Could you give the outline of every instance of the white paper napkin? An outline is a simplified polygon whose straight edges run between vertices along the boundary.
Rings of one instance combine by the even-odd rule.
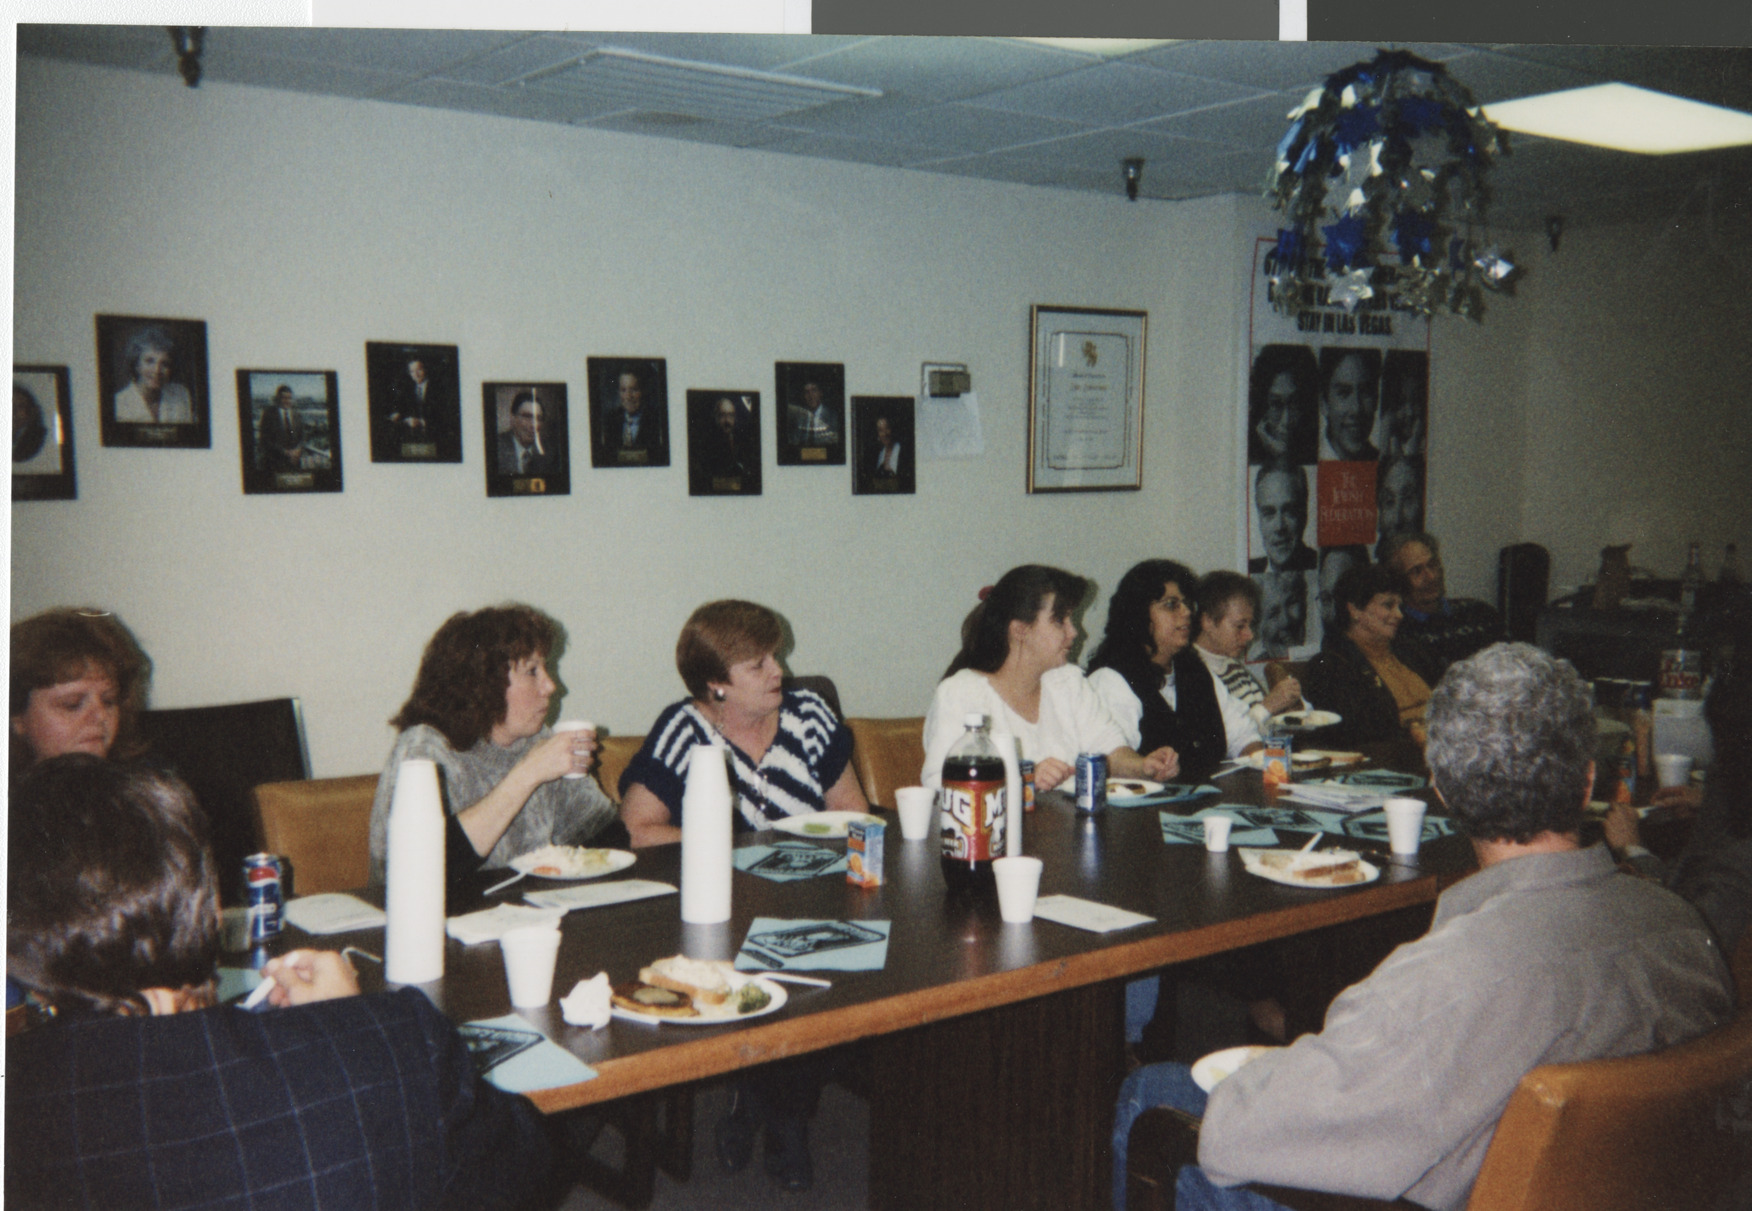
[[[557,921],[565,913],[561,910],[512,904],[500,904],[491,908],[451,918],[446,921],[446,932],[467,946],[497,940],[508,930],[516,927]]]
[[[611,987],[606,972],[600,972],[590,980],[580,980],[571,992],[559,1002],[564,1020],[572,1025],[596,1030],[607,1025],[611,1017]]]
[[[1039,898],[1036,903],[1035,917],[1095,932],[1108,932],[1151,922],[1156,918],[1068,895],[1059,894]]]
[[[324,893],[293,898],[285,905],[285,915],[288,922],[307,933],[323,935],[384,926],[386,918],[385,912],[347,893]]]

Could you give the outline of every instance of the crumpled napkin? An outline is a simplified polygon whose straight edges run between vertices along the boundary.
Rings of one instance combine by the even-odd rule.
[[[570,994],[559,1001],[564,1020],[571,1025],[596,1029],[607,1025],[611,1017],[611,987],[606,972],[600,972],[590,980],[580,980]]]

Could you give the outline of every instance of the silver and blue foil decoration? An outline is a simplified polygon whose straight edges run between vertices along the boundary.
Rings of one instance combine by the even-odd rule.
[[[1397,305],[1425,318],[1443,309],[1476,321],[1483,317],[1485,288],[1508,293],[1516,275],[1511,256],[1488,245],[1489,170],[1497,157],[1509,154],[1507,135],[1479,114],[1471,93],[1439,65],[1406,52],[1382,50],[1376,57],[1333,74],[1288,115],[1291,125],[1279,146],[1267,194],[1288,221],[1278,232],[1271,281],[1273,307],[1289,315],[1311,307],[1336,304],[1352,309],[1378,292],[1392,292]]]

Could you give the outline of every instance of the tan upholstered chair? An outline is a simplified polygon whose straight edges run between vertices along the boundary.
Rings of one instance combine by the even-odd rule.
[[[1752,937],[1740,943],[1734,965],[1740,1000],[1735,1020],[1696,1040],[1648,1055],[1537,1067],[1522,1078],[1500,1121],[1468,1204],[1468,1211],[1698,1211],[1715,1206],[1727,1186],[1752,1163],[1752,1141],[1744,1136],[1745,1100],[1752,1088]],[[1162,1106],[1137,1118],[1129,1143],[1128,1211],[1171,1211],[1176,1172],[1196,1159],[1196,1121]],[[1256,1185],[1258,1191],[1298,1211],[1359,1211],[1413,1205]]]
[[[298,896],[363,887],[369,879],[369,821],[379,775],[371,774],[347,777],[264,783],[254,788],[255,803],[266,850],[290,859],[294,876],[292,889]]]
[[[923,717],[899,718],[851,718],[846,721],[854,736],[853,768],[871,805],[891,810],[896,807],[894,792],[897,787],[918,785],[924,760]]]
[[[620,802],[619,782],[623,773],[646,739],[643,735],[631,736],[604,735],[600,737],[594,774],[603,791],[616,803]]]

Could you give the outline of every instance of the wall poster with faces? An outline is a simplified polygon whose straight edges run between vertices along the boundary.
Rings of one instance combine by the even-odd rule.
[[[1244,407],[1246,428],[1247,566],[1262,590],[1251,659],[1306,659],[1319,650],[1326,631],[1344,626],[1333,614],[1332,588],[1347,568],[1374,559],[1381,543],[1392,534],[1423,529],[1429,390],[1430,323],[1396,306],[1392,291],[1380,289],[1350,310],[1323,300],[1291,317],[1272,308],[1271,297],[1275,238],[1256,240]]]

